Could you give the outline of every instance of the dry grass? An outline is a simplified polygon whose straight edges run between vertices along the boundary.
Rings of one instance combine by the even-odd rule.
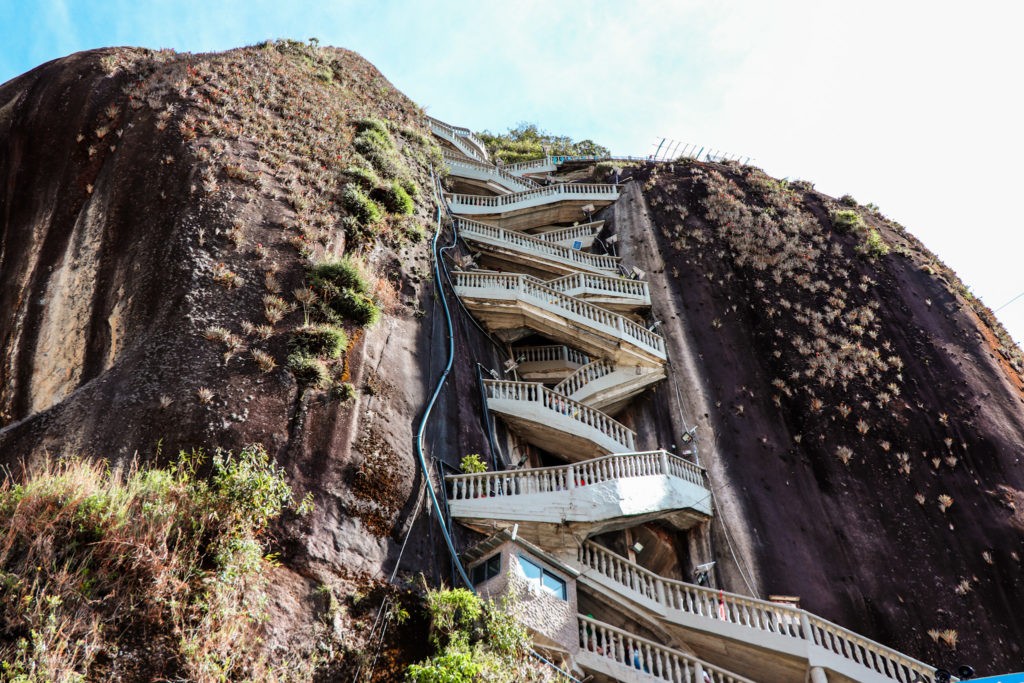
[[[7,480],[0,488],[0,619],[6,633],[0,644],[3,680],[44,681],[78,681],[103,677],[103,660],[116,653],[140,667],[134,674],[163,679],[206,681],[260,677],[268,671],[255,648],[262,611],[262,573],[268,566],[258,537],[292,496],[280,470],[270,463],[262,448],[252,447],[235,456],[217,453],[210,481],[195,477],[202,454],[182,455],[170,469],[132,469],[114,474],[103,464],[74,459],[45,462],[31,471],[21,485]]]

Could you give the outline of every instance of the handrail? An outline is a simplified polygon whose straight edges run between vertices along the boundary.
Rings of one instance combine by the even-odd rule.
[[[579,641],[581,650],[603,657],[620,665],[636,669],[648,675],[653,679],[668,681],[672,683],[753,683],[750,679],[739,676],[692,656],[584,615],[578,613]]]
[[[520,382],[508,380],[485,380],[484,384],[487,389],[487,398],[495,400],[510,400],[534,403],[553,413],[559,414],[598,431],[627,449],[633,449],[635,441],[635,433],[624,425],[600,411],[556,393],[537,382]]]
[[[453,475],[446,476],[446,482],[450,485],[449,496],[451,500],[466,500],[484,497],[513,496],[568,491],[580,485],[592,485],[615,480],[647,476],[670,476],[704,487],[704,470],[695,464],[661,450],[643,452],[611,454],[572,464],[548,467]]]
[[[443,150],[442,154],[450,169],[458,165],[466,166],[477,169],[496,176],[511,189],[518,191],[532,189],[540,186],[531,179],[518,176],[507,172],[491,164],[461,155],[455,154],[447,150]],[[459,173],[452,173],[453,176]]]
[[[650,295],[648,283],[642,280],[637,280],[616,276],[598,275],[586,273],[576,273],[545,281],[548,286],[564,293],[577,292],[588,290],[616,295],[638,298],[650,301]]]
[[[558,244],[552,243],[534,236],[512,231],[463,218],[455,218],[457,228],[464,239],[475,237],[484,237],[504,242],[521,250],[558,258],[575,265],[584,265],[592,268],[616,271],[621,258],[607,255],[599,255],[572,249]]]
[[[615,372],[616,366],[608,360],[602,359],[588,364],[581,367],[564,380],[553,387],[554,391],[568,396],[572,396],[587,384]]]
[[[694,615],[735,624],[791,638],[806,640],[835,654],[902,683],[918,680],[931,681],[935,669],[930,666],[799,608],[708,588],[660,576],[591,541],[585,541],[578,551],[577,560],[582,567],[592,570],[609,579],[627,593],[633,593],[666,608]]]
[[[546,166],[554,166],[549,156],[532,159],[510,164],[503,165],[502,168],[511,173],[522,172],[535,168],[542,168]]]
[[[446,193],[446,198],[453,211],[457,213],[456,205],[467,207],[481,207],[506,208],[514,204],[528,201],[537,198],[555,198],[568,197],[582,200],[595,198],[602,199],[609,198],[613,201],[619,196],[618,185],[612,184],[584,183],[562,183],[504,195],[489,196],[454,193]]]
[[[545,345],[541,346],[533,346],[513,347],[512,351],[518,363],[533,363],[559,361],[564,361],[582,366],[590,363],[591,359],[585,354],[571,347],[564,345]]]
[[[470,129],[452,125],[428,116],[429,120],[447,128],[455,134],[470,141],[474,146],[478,148],[485,158],[487,157],[486,146]]]
[[[453,127],[438,120],[430,117],[426,117],[432,132],[455,145],[459,150],[469,157],[479,159],[486,160],[486,151],[474,149],[472,145],[468,143],[464,140],[464,136],[460,136]]]
[[[598,234],[605,221],[600,220],[565,228],[531,235],[537,238],[551,242],[556,242],[570,240],[580,237],[588,237]]]
[[[457,288],[498,289],[516,293],[518,298],[529,298],[538,302],[546,308],[557,307],[594,324],[600,325],[628,337],[634,344],[641,345],[657,352],[660,357],[665,355],[664,339],[646,328],[619,314],[562,293],[523,274],[467,272],[455,272]]]

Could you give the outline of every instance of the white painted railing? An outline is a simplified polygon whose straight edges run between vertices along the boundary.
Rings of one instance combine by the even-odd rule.
[[[616,271],[620,258],[611,256],[592,254],[549,242],[540,238],[500,228],[463,218],[454,218],[455,228],[464,239],[485,238],[503,243],[524,252],[556,258],[571,264],[597,269]]]
[[[808,640],[830,652],[901,683],[932,680],[935,668],[798,608],[712,589],[662,577],[595,543],[586,541],[578,551],[578,561],[582,568],[592,570],[609,579],[626,595],[633,594],[672,610],[738,625],[791,638]]]
[[[635,433],[617,421],[598,410],[572,400],[547,388],[543,384],[535,382],[522,382],[503,380],[484,380],[487,399],[513,401],[536,404],[551,412],[571,419],[587,427],[594,429],[615,442],[622,445],[626,451],[633,450],[635,442]]]
[[[599,232],[604,223],[604,220],[586,223],[557,230],[535,234],[534,237],[551,242],[557,242],[573,240],[581,238],[589,238]]]
[[[637,674],[646,674],[653,680],[660,680],[678,683],[753,683],[749,680],[679,651],[674,650],[616,627],[583,615],[578,615],[580,647],[583,652],[599,656],[619,666],[635,669]]]
[[[528,299],[547,309],[561,310],[574,316],[627,337],[636,345],[647,347],[663,358],[665,354],[665,347],[663,338],[623,316],[559,292],[537,281],[533,278],[520,274],[465,272],[455,272],[456,286],[465,292],[471,289],[479,290],[482,295],[488,290],[503,290],[516,294],[517,298]]]
[[[427,117],[428,122],[432,132],[447,141],[451,143],[461,152],[469,157],[485,161],[487,160],[485,148],[482,146],[478,149],[461,135],[451,126],[431,117]]]
[[[586,273],[575,273],[570,275],[546,281],[548,286],[564,293],[572,293],[576,296],[585,291],[595,293],[642,299],[649,303],[650,299],[649,287],[646,281],[632,279],[616,276],[597,275]]]
[[[495,182],[504,186],[513,191],[524,191],[536,188],[538,184],[533,180],[511,174],[491,164],[443,150],[443,155],[452,175],[460,176],[460,169],[474,169],[485,174],[492,176]]]
[[[533,159],[515,163],[502,165],[502,168],[510,173],[517,174],[528,173],[535,170],[550,167],[554,168],[555,165],[549,157],[540,157],[542,158]]]
[[[615,372],[615,365],[607,360],[598,360],[581,367],[560,383],[553,387],[553,391],[568,396],[572,396],[587,384]]]
[[[447,124],[453,132],[461,137],[466,139],[478,149],[486,159],[487,157],[486,146],[484,142],[477,137],[470,129],[462,127]]]
[[[554,185],[504,195],[492,196],[451,193],[444,195],[453,212],[458,213],[460,207],[484,207],[500,209],[513,209],[515,204],[533,203],[537,200],[548,199],[552,201],[577,200],[601,200],[614,201],[619,196],[618,186],[613,184],[581,183],[561,183]]]
[[[573,464],[561,466],[456,475],[447,475],[451,500],[464,500],[488,497],[526,495],[570,490],[577,486],[597,484],[608,481],[647,476],[672,476],[705,488],[703,468],[662,450],[645,452],[612,454]]]
[[[516,362],[522,364],[564,361],[568,364],[586,365],[591,362],[587,355],[571,347],[564,345],[546,345],[542,346],[515,347],[512,349]]]

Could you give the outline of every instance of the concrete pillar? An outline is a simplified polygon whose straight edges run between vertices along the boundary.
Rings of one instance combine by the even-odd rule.
[[[823,669],[820,667],[815,666],[810,668],[809,673],[809,679],[810,683],[828,683],[827,677]]]

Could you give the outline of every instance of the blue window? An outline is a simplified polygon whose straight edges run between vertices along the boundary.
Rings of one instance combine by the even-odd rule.
[[[518,559],[527,580],[537,588],[549,593],[562,600],[567,600],[567,593],[566,584],[563,580],[533,561],[521,555]]]

